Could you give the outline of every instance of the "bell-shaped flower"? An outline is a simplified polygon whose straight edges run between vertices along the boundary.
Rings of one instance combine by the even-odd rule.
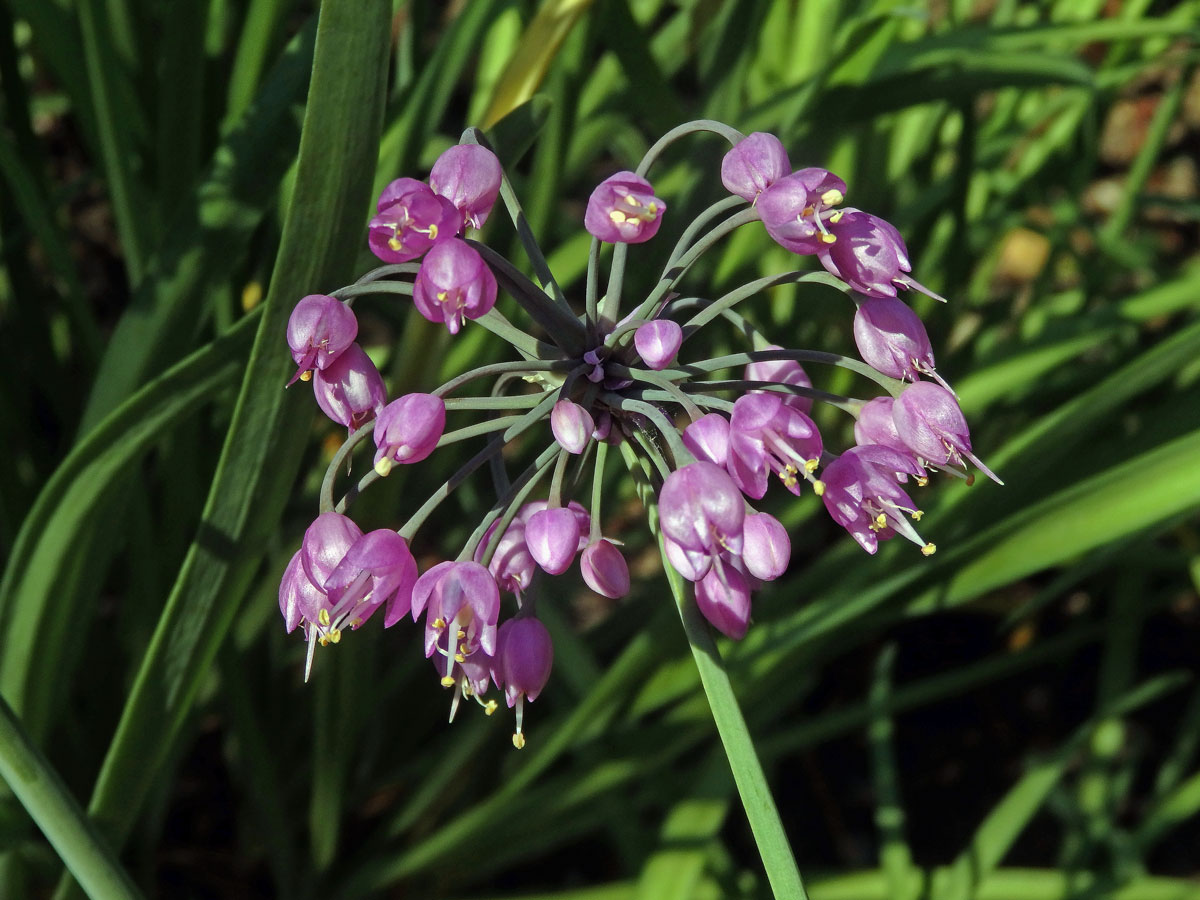
[[[610,599],[618,599],[627,595],[630,589],[630,575],[628,565],[620,551],[612,541],[602,538],[591,543],[582,551],[580,565],[584,581],[595,593]]]
[[[922,539],[909,522],[909,518],[919,520],[922,514],[898,482],[896,472],[904,472],[916,476],[919,471],[906,456],[883,446],[872,445],[848,450],[824,468],[823,477],[826,486],[822,499],[832,518],[849,532],[868,553],[875,554],[879,540],[889,539],[898,533],[919,546],[925,555],[931,555],[936,548]]]
[[[748,381],[772,382],[811,389],[812,382],[800,363],[794,360],[785,359],[778,360],[754,362],[746,365],[743,378]],[[803,413],[809,413],[812,407],[812,398],[796,394],[779,393],[785,404]],[[763,349],[778,350],[784,349],[777,345],[770,345]]]
[[[747,136],[726,153],[721,163],[721,178],[723,186],[731,193],[753,203],[761,193],[790,172],[790,165],[786,151],[778,137],[770,133],[756,132]]]
[[[595,424],[590,414],[585,408],[571,400],[565,398],[558,401],[553,408],[550,417],[552,433],[560,445],[571,454],[581,454],[592,438],[595,428]]]
[[[529,517],[525,526],[525,540],[530,554],[542,569],[552,575],[563,574],[571,564],[579,548],[581,537],[580,523],[575,510],[563,507],[541,509]]]
[[[751,608],[751,588],[747,579],[736,565],[736,561],[729,560],[720,568],[714,567],[695,584],[695,598],[697,606],[706,619],[721,633],[734,640],[742,640],[748,628]]]
[[[466,319],[477,319],[491,310],[496,302],[497,284],[495,277],[476,250],[463,240],[454,238],[437,242],[422,262],[414,283],[413,298],[417,310],[431,322],[444,323],[451,334],[457,334]]]
[[[653,370],[662,370],[673,362],[681,346],[683,337],[681,325],[669,319],[654,319],[638,327],[635,332],[634,341],[636,350],[648,367]]]
[[[917,381],[920,375],[929,375],[942,382],[936,373],[934,356],[928,335],[918,316],[902,301],[894,297],[876,297],[868,299],[859,306],[854,319],[853,331],[856,344],[864,361],[881,373],[904,380]]]
[[[322,295],[309,295],[299,300],[290,317],[287,328],[287,340],[298,369],[289,381],[288,386],[298,380],[310,380],[313,369],[325,369],[354,342],[358,327],[356,317],[350,307],[333,297]]]
[[[910,467],[920,473],[916,476],[918,484],[924,485],[927,479],[922,465],[916,455],[900,437],[893,418],[894,400],[891,396],[875,397],[860,409],[854,428],[855,442],[858,446],[880,445],[900,453],[910,461]],[[907,479],[909,469],[897,472],[899,482],[904,483]]]
[[[428,185],[411,178],[400,178],[390,183],[383,191],[377,204],[378,214],[368,223],[368,243],[373,253],[386,263],[400,263],[416,259],[426,252],[438,241],[455,236],[461,227],[462,216],[451,201],[435,193]]]
[[[775,580],[785,572],[790,562],[791,552],[790,539],[785,528],[775,517],[763,512],[756,512],[747,515],[744,520],[742,561],[749,574],[761,581]]]
[[[714,563],[720,564],[717,558],[722,552],[740,555],[743,543],[744,501],[736,485],[724,469],[710,462],[700,461],[679,468],[666,478],[659,495],[660,526],[664,537],[677,544],[680,552],[686,559],[688,571],[676,566],[685,577],[702,577]]]
[[[585,227],[589,234],[603,242],[614,243],[641,243],[653,237],[659,230],[666,204],[654,194],[653,188],[647,180],[631,171],[621,171],[603,181],[591,194],[585,213]]]
[[[818,168],[805,168],[778,180],[760,194],[756,207],[769,236],[783,247],[800,255],[810,255],[836,240],[825,224],[838,214],[830,209],[841,203],[845,195],[846,183],[826,170]]]
[[[526,744],[523,729],[524,701],[535,701],[549,679],[553,662],[553,646],[549,632],[539,620],[530,615],[507,620],[499,629],[496,652],[492,659],[491,674],[496,683],[503,688],[508,708],[516,708],[513,746],[520,750]]]
[[[443,152],[434,164],[430,174],[430,186],[435,193],[449,200],[461,215],[464,223],[480,229],[487,219],[498,196],[502,179],[502,169],[498,158],[487,148],[474,144],[458,144]]]
[[[907,387],[893,405],[893,418],[899,438],[919,457],[932,466],[953,465],[965,465],[964,459],[969,460],[997,484],[1004,483],[973,454],[967,422],[954,396],[942,386],[929,382],[918,382]]]
[[[807,415],[785,404],[779,394],[766,392],[742,395],[735,403],[731,418],[728,469],[738,487],[748,496],[758,499],[765,495],[770,475],[773,471],[793,494],[799,494],[798,476],[811,482],[815,492],[820,493],[822,483],[813,476],[822,453],[822,440],[815,424]]]
[[[326,579],[325,588],[330,599],[335,601],[339,616],[345,610],[355,609],[357,621],[350,621],[355,628],[386,602],[384,627],[390,627],[410,612],[412,592],[417,576],[417,565],[406,540],[391,529],[379,529],[367,533],[353,543],[342,560]]]
[[[426,617],[425,634],[425,651],[427,658],[439,650],[439,641],[443,641],[442,648],[446,654],[444,685],[451,686],[456,683],[453,666],[480,650],[491,657],[496,650],[496,626],[499,610],[499,591],[495,580],[487,569],[473,561],[449,561],[435,565],[417,579],[412,596],[412,614],[414,621],[424,613]]]
[[[500,589],[519,595],[530,586],[536,564],[529,552],[525,539],[525,521],[519,516],[513,519],[497,543],[488,565],[488,569],[495,579]],[[475,561],[482,563],[487,548],[490,544],[500,523],[497,519],[487,529],[474,554]]]
[[[408,464],[422,461],[432,453],[444,432],[446,420],[445,401],[434,394],[411,393],[392,401],[378,415],[373,435],[377,448],[374,460],[375,471],[386,477],[395,463]]]
[[[870,297],[896,297],[897,288],[918,290],[938,300],[945,300],[910,277],[911,265],[905,243],[896,228],[883,219],[856,209],[847,209],[829,218],[831,231],[836,240],[819,248],[818,257],[827,271],[844,281],[853,289]]]
[[[325,369],[317,369],[313,379],[314,392],[318,405],[329,418],[347,427],[351,433],[374,418],[383,408],[387,400],[384,382],[376,366],[357,343],[353,343]]]
[[[720,413],[709,413],[693,422],[685,428],[682,438],[685,447],[699,460],[704,460],[723,467],[727,465],[729,454],[729,440],[730,424],[728,419]]]

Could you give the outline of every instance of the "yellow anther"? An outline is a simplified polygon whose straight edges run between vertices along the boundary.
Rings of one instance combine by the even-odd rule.
[[[911,518],[916,521],[920,521],[924,515],[923,511],[918,509],[919,510],[914,510],[911,514]]]
[[[441,303],[445,303],[448,298],[448,292],[444,291],[439,291],[436,295],[437,302]]]
[[[834,235],[829,233],[823,233],[820,237],[821,242],[827,244],[832,244],[836,242],[838,238]]]
[[[657,203],[651,202],[646,208],[649,215],[653,218],[657,217],[658,212]]]
[[[780,472],[779,475],[783,484],[789,489],[793,487],[797,484],[797,480],[791,473],[785,472]]]
[[[388,240],[388,247],[394,251],[399,252],[403,249],[403,244],[399,237],[394,236]]]
[[[466,635],[466,631],[460,628],[456,633],[456,639],[461,641],[461,640],[465,639]]]
[[[428,235],[430,239],[436,241],[438,234],[438,228],[436,223],[431,224],[428,230]]]
[[[323,608],[319,610],[318,619],[319,624],[324,627],[328,627],[331,623],[330,615],[328,609]]]
[[[492,699],[487,701],[488,702],[482,706],[486,715],[490,716],[494,714],[498,708],[498,704],[496,700]]]
[[[965,482],[968,487],[972,486],[975,482],[975,477],[974,473],[968,473]]]
[[[312,370],[306,370],[299,376],[301,381],[305,382],[309,382],[312,378],[313,374]]]
[[[845,210],[839,210],[829,216],[829,221],[834,224],[836,224],[840,221],[844,214]]]
[[[818,468],[819,464],[819,459],[810,459],[805,462],[805,467],[808,473],[812,473]]]
[[[927,476],[916,476],[915,480],[918,486],[923,487],[927,485],[929,480]]]
[[[841,203],[845,198],[843,193],[838,188],[831,188],[821,195],[821,202],[827,206],[835,206]]]
[[[625,213],[619,210],[615,209],[609,212],[609,219],[615,224],[624,224],[628,219]]]
[[[471,698],[474,693],[468,681],[464,681],[462,688],[463,696],[466,698]]]
[[[440,616],[433,621],[433,627],[437,630],[441,630],[445,628],[447,623],[443,620]]]
[[[450,676],[443,676],[441,680],[441,685],[448,688],[454,686],[456,682],[454,678]]]
[[[921,548],[921,552],[924,556],[928,557],[933,555],[936,551],[936,545],[932,543],[928,543]]]
[[[454,658],[456,662],[461,663],[465,662],[465,656],[460,652],[455,654]]]
[[[524,748],[526,741],[523,733],[518,732],[513,735],[512,741],[515,748],[519,750]]]
[[[824,482],[820,480],[816,480],[812,482],[814,494],[819,497],[824,495],[826,487]]]
[[[339,643],[342,635],[341,629],[335,629],[330,632],[328,636],[329,642],[335,644]]]
[[[876,526],[881,529],[887,527],[887,519],[886,514],[881,512],[878,516],[876,516],[874,521]]]
[[[356,617],[351,623],[352,627],[357,628],[363,623],[363,619],[360,617]]]
[[[328,638],[322,635],[318,639],[319,644],[324,647],[324,646],[328,646],[329,642]]]
[[[389,457],[384,456],[375,463],[374,470],[382,477],[388,476],[394,465],[393,460]]]

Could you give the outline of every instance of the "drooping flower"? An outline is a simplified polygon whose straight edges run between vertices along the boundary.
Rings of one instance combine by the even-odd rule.
[[[414,283],[413,300],[418,311],[431,322],[444,323],[451,334],[457,334],[466,319],[477,319],[491,310],[495,304],[497,293],[497,283],[495,277],[476,250],[463,240],[451,237],[434,245],[422,262]]]
[[[580,523],[575,511],[568,507],[544,508],[530,515],[525,526],[525,539],[530,554],[542,569],[552,575],[562,574],[571,564],[579,548],[581,538]]]
[[[314,393],[319,407],[334,421],[346,426],[352,433],[379,413],[386,403],[386,388],[377,367],[357,343],[353,343],[324,369],[317,369],[313,378]]]
[[[929,382],[918,382],[907,387],[893,405],[893,418],[899,438],[919,457],[931,465],[965,465],[964,459],[968,460],[999,485],[1004,483],[973,454],[967,422],[954,396],[942,386]]]
[[[480,564],[472,561],[447,561],[435,565],[417,579],[412,596],[412,616],[414,621],[425,612],[425,652],[427,657],[434,654],[443,635],[450,642],[443,685],[450,686],[455,683],[451,666],[480,649],[489,656],[494,655],[496,647],[496,626],[499,610],[499,589],[490,572]]]
[[[729,436],[730,424],[728,419],[719,413],[709,413],[693,422],[684,430],[682,439],[685,446],[698,460],[704,460],[723,467],[727,465],[729,454]]]
[[[912,381],[918,380],[920,375],[935,375],[935,363],[931,343],[925,329],[918,316],[902,301],[894,297],[875,297],[865,301],[857,309],[853,326],[855,342],[864,361],[877,371],[895,378]]]
[[[582,552],[580,563],[581,571],[585,582],[594,592],[610,599],[618,599],[627,595],[630,589],[630,575],[628,565],[620,551],[611,540],[601,538],[589,544]]]
[[[635,332],[634,341],[636,350],[648,367],[653,370],[662,370],[673,362],[682,344],[682,329],[679,324],[669,319],[654,319],[639,326]]]
[[[775,580],[785,572],[790,562],[791,552],[790,539],[785,528],[776,518],[765,512],[756,512],[747,515],[744,520],[743,531],[744,542],[742,560],[749,574],[762,581]]]
[[[552,410],[550,419],[552,432],[555,438],[564,449],[573,454],[581,454],[592,438],[595,428],[595,424],[590,414],[585,408],[571,400],[565,398],[558,401]]]
[[[411,393],[392,401],[378,415],[373,436],[378,449],[375,455],[374,466],[379,475],[387,476],[394,463],[410,464],[422,461],[432,453],[444,432],[446,420],[445,402],[439,396],[421,393]]]
[[[665,203],[654,195],[653,187],[646,179],[630,171],[621,171],[606,179],[591,193],[585,214],[585,228],[593,236],[602,241],[612,243],[641,243],[653,237],[659,230],[666,207]]]
[[[812,383],[809,377],[798,361],[787,359],[755,362],[747,364],[744,370],[744,379],[748,381],[773,382],[811,389]],[[785,404],[806,414],[811,410],[813,401],[811,397],[794,394],[780,393]],[[765,350],[783,350],[779,345],[768,345]]]
[[[430,186],[435,193],[449,200],[459,212],[464,223],[478,229],[485,223],[499,194],[502,178],[502,166],[493,152],[477,144],[460,144],[449,148],[439,156],[430,173]]]
[[[909,517],[918,521],[922,513],[897,481],[895,472],[903,472],[916,476],[919,470],[908,457],[880,445],[849,448],[824,469],[823,478],[826,486],[822,499],[832,518],[847,531],[871,555],[877,551],[879,540],[889,539],[898,533],[919,546],[925,555],[931,555],[936,547],[923,540],[908,521]]]
[[[325,369],[354,342],[357,332],[357,320],[352,310],[336,298],[324,295],[309,295],[299,300],[290,317],[287,328],[287,340],[298,369],[289,381],[288,386],[298,379],[309,380],[313,369]]]
[[[790,165],[786,151],[778,137],[770,133],[756,132],[747,136],[726,153],[721,163],[721,179],[724,186],[731,193],[753,203],[763,191],[790,173]]]
[[[462,216],[451,201],[435,193],[428,185],[411,178],[400,178],[390,183],[383,191],[377,204],[378,214],[368,223],[368,243],[373,253],[386,263],[400,263],[416,259],[430,249],[437,241],[456,236],[462,223]]]
[[[897,288],[918,290],[938,300],[945,300],[910,277],[911,265],[905,243],[896,228],[882,218],[854,209],[847,209],[829,218],[831,233],[837,240],[819,247],[818,256],[824,268],[857,291],[870,297],[896,297]]]
[[[783,402],[782,397],[775,392],[744,394],[735,403],[730,423],[729,454],[727,466],[735,483],[748,496],[758,500],[765,495],[770,474],[775,472],[791,493],[799,494],[798,476],[812,482],[814,491],[821,492],[820,482],[813,476],[823,448],[820,434],[816,426],[808,416]]]
[[[925,484],[924,469],[916,455],[900,437],[893,419],[894,399],[888,395],[875,398],[863,405],[854,426],[855,441],[858,446],[881,445],[904,455],[910,462],[912,468],[919,472],[917,479],[919,484]],[[908,469],[897,473],[899,479],[903,484],[907,479]]]
[[[687,561],[688,572],[677,566],[682,574],[692,580],[703,577],[724,551],[738,556],[742,550],[742,528],[745,514],[743,498],[736,485],[724,469],[710,462],[700,461],[678,468],[666,478],[659,495],[660,526],[664,536],[677,545],[680,552]]]
[[[507,621],[500,626],[497,642],[497,650],[492,659],[491,674],[496,683],[503,687],[508,708],[516,707],[513,743],[518,750],[524,747],[523,721],[524,701],[534,702],[548,680],[553,664],[553,645],[549,632],[539,620],[531,616],[523,616]]]
[[[744,637],[749,625],[751,604],[751,591],[749,583],[738,567],[735,560],[727,560],[721,568],[714,567],[695,584],[695,600],[700,611],[709,622],[722,633],[733,640],[739,640]]]
[[[830,209],[841,203],[845,195],[846,183],[826,170],[818,168],[805,168],[780,179],[765,190],[759,197],[756,208],[770,237],[786,249],[801,255],[810,255],[836,240],[829,231],[826,223],[836,215]]]

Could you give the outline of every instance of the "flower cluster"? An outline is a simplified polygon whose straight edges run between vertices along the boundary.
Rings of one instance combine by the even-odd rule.
[[[288,631],[300,627],[308,644],[307,678],[316,645],[335,644],[384,607],[384,627],[424,618],[424,649],[452,696],[452,714],[466,697],[494,712],[498,703],[485,697],[494,683],[516,714],[514,745],[524,746],[524,704],[539,696],[552,671],[553,641],[535,612],[543,580],[569,572],[578,556],[581,579],[596,593],[615,600],[630,594],[631,580],[621,541],[603,531],[601,507],[611,448],[616,448],[653,508],[664,562],[693,584],[695,605],[712,626],[734,640],[748,631],[753,590],[786,573],[793,549],[781,521],[757,507],[776,479],[794,496],[810,489],[867,553],[897,534],[934,553],[912,524],[922,516],[910,493],[940,469],[970,480],[968,462],[999,481],[973,454],[968,428],[953,392],[937,372],[929,335],[898,292],[914,290],[942,299],[912,278],[908,251],[895,227],[875,215],[845,206],[847,183],[824,168],[792,169],[784,146],[770,133],[744,135],[718,122],[702,121],[675,128],[652,148],[636,170],[617,172],[593,190],[583,221],[593,239],[585,294],[576,306],[563,294],[528,229],[518,230],[539,282],[466,232],[484,226],[506,181],[501,164],[473,129],[436,161],[427,183],[401,177],[384,189],[368,227],[368,244],[384,264],[333,294],[305,296],[296,306],[286,334],[301,380],[312,380],[320,409],[351,432],[325,474],[318,515],[284,573],[278,598]],[[677,290],[701,255],[735,230],[758,222],[775,242],[799,256],[814,256],[856,305],[853,332],[861,359],[777,346],[734,309],[739,302],[779,284],[829,278],[803,269],[770,275],[715,298],[690,284],[685,297]],[[512,345],[515,359],[474,367],[428,393],[408,393],[389,402],[382,377],[359,344],[352,304],[360,295],[408,295],[419,314],[457,334],[470,319]],[[645,175],[664,148],[685,135],[712,131],[730,143],[719,176],[729,194],[683,229],[655,284],[622,315],[625,264],[630,245],[653,241],[668,209]],[[354,497],[373,482],[459,441],[482,441],[483,447],[424,501],[398,529],[363,533],[344,513]],[[487,464],[497,498],[454,558],[433,562],[420,574],[410,545],[429,516],[461,483]],[[868,400],[817,391],[802,362],[848,367],[887,393]],[[685,352],[686,341],[714,322],[729,322],[750,341],[749,351],[710,359]],[[835,455],[811,415],[818,401],[852,415],[855,445]],[[358,444],[375,440],[374,466],[337,502],[332,486]],[[494,309],[500,286],[529,317],[523,329]],[[607,290],[598,287],[603,244],[612,244]],[[512,478],[506,460],[523,453],[532,461]],[[514,193],[503,193],[514,223],[522,218]],[[472,396],[451,396],[482,380],[491,388]],[[447,433],[448,414],[475,420]]]

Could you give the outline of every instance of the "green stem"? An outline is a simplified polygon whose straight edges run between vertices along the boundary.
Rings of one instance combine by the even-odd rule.
[[[376,424],[376,420],[372,420],[351,434],[338,450],[329,464],[323,477],[319,495],[319,512],[323,513],[334,509],[333,492],[333,486],[337,471],[341,468],[357,445],[363,441],[367,436],[372,435]]]
[[[489,364],[472,369],[448,381],[432,392],[434,396],[446,397],[463,385],[475,379],[497,375],[514,373],[519,374],[571,368],[571,363],[564,361],[554,361],[520,360]]]
[[[744,380],[712,381],[684,383],[681,390],[699,392],[730,390],[736,391],[740,394],[754,390],[782,393],[808,398],[829,404],[857,418],[859,412],[866,401],[834,394],[820,390],[779,382]]]
[[[41,830],[71,873],[92,900],[138,900],[142,895],[50,764],[30,739],[6,701],[0,696],[0,775]]]
[[[407,296],[413,296],[413,282],[389,280],[377,280],[367,282],[357,283],[340,288],[331,295],[337,299],[345,301],[351,301],[358,296],[380,294],[391,294]]]
[[[473,320],[487,330],[509,343],[530,360],[556,355],[556,349],[537,340],[508,321],[497,309],[493,308],[483,316]]]
[[[500,521],[489,541],[482,557],[482,565],[489,565],[500,541],[532,490],[540,481],[560,452],[558,444],[550,444],[539,456],[518,478],[504,495],[497,500],[492,509],[481,521],[468,540],[458,558],[465,559],[472,558],[476,548],[489,527],[499,517]]]

